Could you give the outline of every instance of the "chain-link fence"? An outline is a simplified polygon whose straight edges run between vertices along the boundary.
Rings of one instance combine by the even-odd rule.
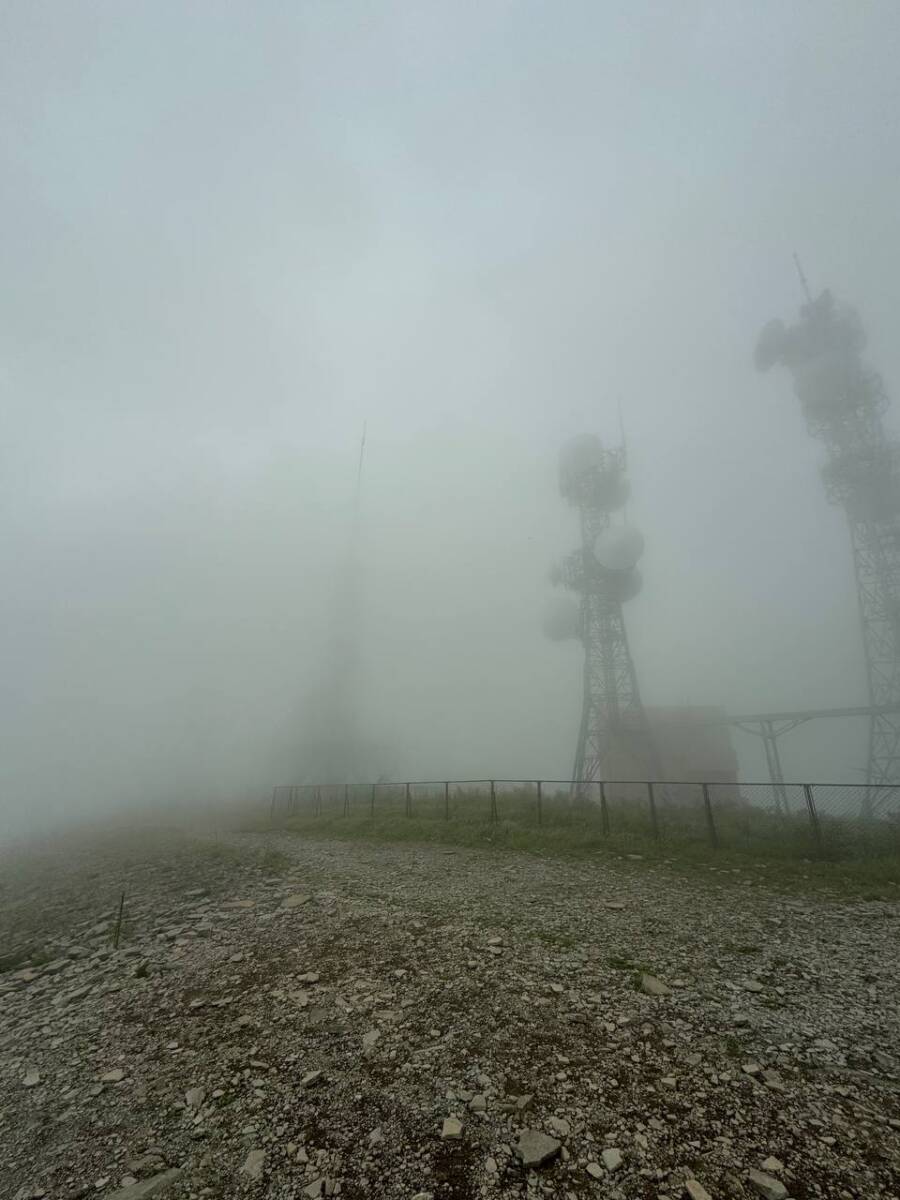
[[[564,825],[577,826],[587,835],[609,836],[621,843],[654,841],[688,844],[693,843],[782,857],[839,859],[900,854],[900,787],[845,784],[728,783],[471,780],[331,785],[278,785],[271,796],[272,823],[298,818],[327,816],[382,821],[398,818],[501,824],[550,829]]]

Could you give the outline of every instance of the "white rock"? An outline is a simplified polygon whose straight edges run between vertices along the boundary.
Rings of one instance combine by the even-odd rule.
[[[241,1173],[257,1181],[262,1178],[265,1162],[266,1155],[264,1150],[259,1149],[249,1151],[241,1169]]]
[[[787,1189],[779,1180],[768,1174],[752,1168],[747,1175],[747,1179],[755,1191],[766,1200],[784,1200],[788,1195]]]
[[[711,1195],[701,1183],[696,1179],[692,1178],[685,1181],[685,1194],[692,1200],[712,1200]]]
[[[640,984],[640,990],[648,995],[655,996],[665,996],[670,994],[670,990],[667,985],[656,977],[646,973],[641,975]]]
[[[206,1090],[201,1087],[194,1087],[186,1091],[185,1096],[187,1106],[192,1109],[199,1109],[203,1104],[206,1094]]]
[[[457,1140],[461,1138],[463,1129],[462,1123],[456,1117],[448,1117],[444,1119],[441,1132],[441,1138],[445,1140]]]
[[[616,1171],[622,1164],[623,1159],[621,1151],[617,1148],[607,1148],[602,1151],[601,1157],[606,1168],[610,1173]]]
[[[520,1132],[515,1151],[521,1159],[525,1167],[537,1167],[554,1158],[561,1151],[561,1143],[538,1130],[530,1129],[525,1129]]]
[[[40,1073],[37,1069],[31,1068],[26,1074],[23,1080],[23,1086],[30,1088],[36,1086],[40,1083],[41,1079]]]

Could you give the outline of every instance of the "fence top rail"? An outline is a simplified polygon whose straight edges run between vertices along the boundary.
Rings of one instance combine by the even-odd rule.
[[[442,787],[446,784],[457,786],[480,784],[515,784],[519,785],[552,784],[569,787],[599,787],[601,783],[605,786],[646,786],[651,783],[655,786],[661,787],[762,788],[821,788],[852,789],[856,791],[869,790],[873,792],[898,791],[900,784],[881,783],[877,784],[846,782],[757,781],[687,780],[594,780],[580,781],[568,779],[508,778],[486,777],[477,779],[459,779],[411,780],[367,782],[325,782],[275,785],[275,790],[298,788],[306,789],[356,787],[379,788],[394,788],[418,786]]]

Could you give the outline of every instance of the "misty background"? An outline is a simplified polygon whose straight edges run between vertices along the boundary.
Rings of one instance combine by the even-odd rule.
[[[569,776],[580,709],[580,648],[546,642],[539,629],[549,566],[577,544],[576,520],[557,495],[556,462],[560,442],[585,430],[615,442],[621,405],[630,454],[631,520],[645,532],[644,589],[625,611],[645,704],[721,705],[742,712],[867,703],[845,518],[826,503],[818,472],[824,451],[808,435],[788,378],[752,371],[757,330],[774,315],[792,321],[803,298],[790,255],[798,251],[815,294],[825,285],[859,309],[869,340],[866,356],[899,404],[900,10],[894,1],[547,3],[95,3],[36,5],[19,0],[0,5],[0,369],[3,585],[0,595],[0,826],[8,831],[114,806],[263,794],[295,770],[303,727],[327,672],[336,576],[350,543],[360,432],[369,422],[360,508],[359,721],[383,768],[398,778]],[[862,782],[866,759],[865,724],[817,722],[781,740],[786,778]],[[761,746],[736,732],[742,779],[766,778]]]

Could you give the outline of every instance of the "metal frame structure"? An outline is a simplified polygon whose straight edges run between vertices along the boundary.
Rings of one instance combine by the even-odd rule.
[[[704,725],[728,725],[761,738],[764,744],[768,771],[774,794],[776,810],[785,813],[789,811],[787,787],[782,768],[778,740],[784,734],[809,721],[825,718],[867,718],[871,721],[881,716],[900,716],[900,703],[881,707],[861,706],[839,708],[751,714],[745,715],[714,717],[703,721]],[[897,800],[900,791],[895,784],[889,787],[883,785],[886,801]]]
[[[870,715],[867,783],[862,815],[872,816],[888,803],[887,786],[900,783],[900,445],[886,434],[882,418],[889,403],[880,377],[860,360],[866,337],[854,311],[837,305],[827,289],[814,301],[807,289],[807,302],[801,309],[799,322],[788,328],[776,319],[763,329],[756,349],[756,365],[763,370],[779,362],[790,370],[810,433],[824,443],[828,457],[822,473],[828,500],[844,509],[849,527],[867,679]],[[775,738],[767,739],[767,756]]]
[[[555,580],[579,596],[579,616],[577,631],[584,648],[582,711],[573,770],[573,797],[583,798],[588,783],[603,778],[612,743],[629,744],[635,757],[644,763],[653,777],[661,778],[661,763],[641,697],[622,612],[622,599],[639,589],[639,577],[632,566],[619,570],[603,568],[596,555],[598,540],[611,526],[611,512],[623,502],[627,493],[625,448],[604,449],[597,440],[586,436],[564,449],[560,468],[560,489],[564,498],[578,510],[582,546],[564,560]],[[566,452],[575,448],[574,460],[566,462]]]

